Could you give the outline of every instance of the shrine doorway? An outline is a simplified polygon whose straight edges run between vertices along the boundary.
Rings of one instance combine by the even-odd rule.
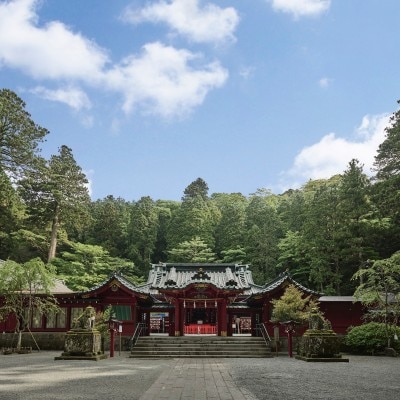
[[[199,307],[195,308],[189,308],[185,309],[185,314],[184,335],[217,335],[217,319],[216,317],[217,313],[215,308],[206,308]]]

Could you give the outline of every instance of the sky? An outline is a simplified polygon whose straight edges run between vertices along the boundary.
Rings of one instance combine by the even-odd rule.
[[[371,174],[375,155],[400,97],[399,17],[400,0],[17,0],[0,0],[0,87],[13,90],[24,100],[33,120],[51,132],[41,147],[44,158],[57,154],[60,146],[67,145],[89,180],[91,197],[95,200],[111,195],[133,202],[147,195],[155,199],[180,200],[186,187],[199,177],[207,182],[210,193],[241,193],[247,196],[263,187],[277,194],[291,188],[299,188],[311,179],[324,179],[345,171],[349,162],[356,157],[363,165],[366,173]]]

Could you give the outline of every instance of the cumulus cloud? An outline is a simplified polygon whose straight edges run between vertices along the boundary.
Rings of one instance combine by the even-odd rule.
[[[31,90],[31,93],[35,94],[44,99],[52,101],[60,102],[66,104],[73,109],[77,111],[84,109],[91,109],[91,103],[85,92],[78,88],[71,87],[52,90],[47,89],[42,86],[37,86]]]
[[[330,0],[268,0],[272,5],[273,9],[276,11],[292,14],[295,18],[299,18],[305,16],[316,16],[328,10],[330,6]]]
[[[161,0],[157,2],[141,9],[127,8],[122,19],[136,24],[144,22],[163,23],[167,24],[173,31],[186,37],[195,42],[218,43],[235,40],[234,32],[239,21],[239,17],[237,11],[232,7],[222,8],[214,4],[208,3],[201,7],[200,0]]]
[[[189,111],[194,107],[202,103],[209,89],[223,85],[228,76],[227,71],[217,62],[209,63],[200,69],[190,65],[200,60],[201,56],[186,50],[180,50],[155,42],[143,46],[142,52],[139,56],[135,55],[127,58],[121,63],[108,72],[107,83],[112,89],[123,92],[125,97],[123,108],[125,112],[129,112],[134,108],[138,106],[147,112],[160,114],[166,117],[176,114],[183,114]]]
[[[108,61],[107,53],[93,42],[76,33],[72,32],[69,28],[59,21],[53,21],[41,27],[38,24],[38,17],[35,10],[39,2],[35,0],[17,0],[8,2],[1,2],[0,7],[0,63],[10,67],[19,69],[36,78],[54,79],[67,78],[91,80],[98,78],[102,69]]]
[[[319,142],[304,148],[300,152],[295,158],[293,165],[290,169],[282,174],[283,180],[288,183],[281,186],[292,187],[298,186],[310,179],[326,179],[336,174],[343,173],[346,169],[349,162],[353,159],[358,159],[364,166],[364,172],[371,175],[375,156],[378,148],[385,138],[385,129],[389,124],[389,115],[364,116],[360,125],[355,131],[353,135],[353,139],[347,139],[335,136],[335,133],[330,133],[322,137]]]
[[[47,80],[60,85],[60,89],[50,90],[40,86],[33,89],[34,93],[48,100],[62,102],[76,110],[90,108],[91,104],[89,99],[80,87],[88,85],[96,89],[113,91],[121,96],[124,111],[129,112],[136,109],[144,110],[148,113],[166,116],[181,115],[202,103],[209,91],[224,84],[228,76],[227,71],[217,62],[207,62],[199,55],[186,50],[181,50],[158,43],[151,43],[144,45],[141,54],[133,54],[118,63],[112,63],[106,51],[80,34],[73,32],[71,28],[58,21],[53,21],[41,26],[37,12],[39,0],[15,0],[0,3],[0,66],[17,69],[34,79]],[[229,14],[227,10],[211,7],[200,10],[196,2],[190,1],[194,11],[211,20],[210,11]],[[67,81],[69,89],[63,88]],[[181,4],[182,10],[187,9]]]

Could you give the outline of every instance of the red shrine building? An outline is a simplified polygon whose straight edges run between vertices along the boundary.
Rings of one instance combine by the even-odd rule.
[[[131,338],[140,322],[146,335],[163,334],[171,336],[202,335],[232,336],[240,334],[257,335],[257,325],[263,322],[271,337],[274,333],[274,325],[270,320],[272,309],[271,300],[280,298],[288,285],[293,284],[306,295],[310,295],[319,300],[321,309],[332,324],[333,330],[339,334],[345,334],[348,327],[362,324],[363,310],[361,304],[353,301],[352,296],[323,296],[297,282],[287,273],[282,274],[272,281],[260,286],[253,282],[252,273],[248,265],[215,263],[211,264],[171,263],[160,263],[151,265],[147,283],[137,286],[121,275],[116,273],[97,286],[83,292],[73,292],[59,281],[53,290],[61,310],[56,314],[47,317],[33,313],[28,329],[41,341],[41,347],[56,348],[62,348],[65,333],[71,328],[72,322],[88,305],[92,306],[98,311],[103,311],[111,305],[117,320],[121,323],[121,335],[125,338]],[[9,340],[15,329],[15,318],[11,317],[0,323],[0,346],[5,345],[4,341]],[[280,335],[285,336],[283,327],[280,327]]]

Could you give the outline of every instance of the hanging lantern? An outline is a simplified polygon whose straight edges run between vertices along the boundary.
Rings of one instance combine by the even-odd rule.
[[[194,307],[192,308],[196,308],[196,302],[194,300]]]
[[[215,299],[215,308],[217,308],[217,301]]]
[[[185,299],[183,303],[184,309],[186,306]]]
[[[207,307],[207,303],[205,299],[204,306],[206,309]]]

